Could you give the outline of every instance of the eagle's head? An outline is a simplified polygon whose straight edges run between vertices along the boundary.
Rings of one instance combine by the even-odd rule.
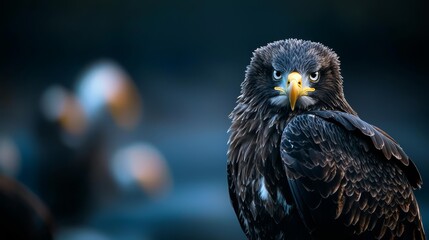
[[[343,92],[342,79],[340,72],[340,65],[337,54],[330,49],[319,43],[308,41],[293,39],[288,39],[271,43],[255,50],[251,62],[246,71],[246,77],[242,85],[242,97],[245,102],[252,104],[265,104],[275,108],[285,108],[290,111],[302,111],[316,109],[323,109],[340,110],[352,113],[354,112],[345,100]]]

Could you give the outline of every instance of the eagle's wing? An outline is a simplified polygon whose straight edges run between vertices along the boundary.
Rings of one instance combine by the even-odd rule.
[[[281,156],[286,168],[288,179],[292,194],[301,216],[306,225],[313,235],[322,237],[341,236],[348,239],[352,238],[367,239],[425,239],[418,206],[412,188],[421,186],[421,178],[415,166],[396,142],[389,136],[375,127],[350,114],[331,111],[316,111],[308,114],[298,115],[289,122],[283,133],[281,145]]]

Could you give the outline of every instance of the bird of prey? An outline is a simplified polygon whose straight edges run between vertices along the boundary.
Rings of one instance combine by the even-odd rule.
[[[230,116],[232,123],[230,130],[227,168],[230,199],[240,224],[248,239],[425,239],[420,212],[413,190],[421,187],[422,179],[415,165],[395,140],[382,130],[360,119],[344,97],[343,84],[338,57],[334,51],[319,43],[294,39],[289,39],[274,42],[255,50],[241,87],[241,94],[237,100],[237,104]]]

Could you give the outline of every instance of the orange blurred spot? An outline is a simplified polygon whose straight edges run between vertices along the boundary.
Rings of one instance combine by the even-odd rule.
[[[162,155],[156,148],[150,145],[142,143],[135,143],[119,150],[117,152],[114,156],[112,163],[112,167],[113,175],[120,185],[126,188],[136,184],[142,188],[149,196],[157,196],[168,190],[171,185],[171,178],[167,164]]]
[[[69,95],[65,100],[64,107],[60,114],[59,119],[59,121],[64,130],[68,133],[74,135],[80,135],[84,134],[86,127],[86,122],[84,113],[81,107],[74,97]]]
[[[127,129],[131,129],[135,127],[137,123],[140,118],[140,112],[141,104],[139,95],[137,90],[130,81],[122,81],[117,90],[109,96],[108,100],[108,104],[113,117],[115,121],[119,126]]]

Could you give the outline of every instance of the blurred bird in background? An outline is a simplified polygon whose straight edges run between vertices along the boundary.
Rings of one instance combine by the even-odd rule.
[[[241,94],[231,115],[232,123],[230,130],[227,171],[230,197],[234,209],[243,230],[249,239],[425,239],[421,216],[413,190],[421,187],[422,179],[415,165],[394,139],[382,130],[360,119],[344,97],[338,57],[332,50],[319,43],[294,39],[289,39],[271,43],[255,50],[242,85]]]
[[[91,192],[104,179],[109,179],[108,165],[105,154],[105,150],[108,143],[108,129],[116,125],[122,128],[131,129],[136,126],[140,116],[141,106],[141,101],[137,91],[130,78],[119,65],[111,61],[103,60],[93,64],[84,71],[77,82],[75,91],[71,92],[58,85],[48,88],[42,96],[41,101],[41,110],[36,130],[37,141],[39,145],[40,154],[39,174],[37,180],[39,193],[53,212],[55,217],[62,219],[68,219],[75,222],[81,219],[81,215],[88,206],[88,199],[91,199]],[[111,125],[108,116],[112,116],[115,124]]]

